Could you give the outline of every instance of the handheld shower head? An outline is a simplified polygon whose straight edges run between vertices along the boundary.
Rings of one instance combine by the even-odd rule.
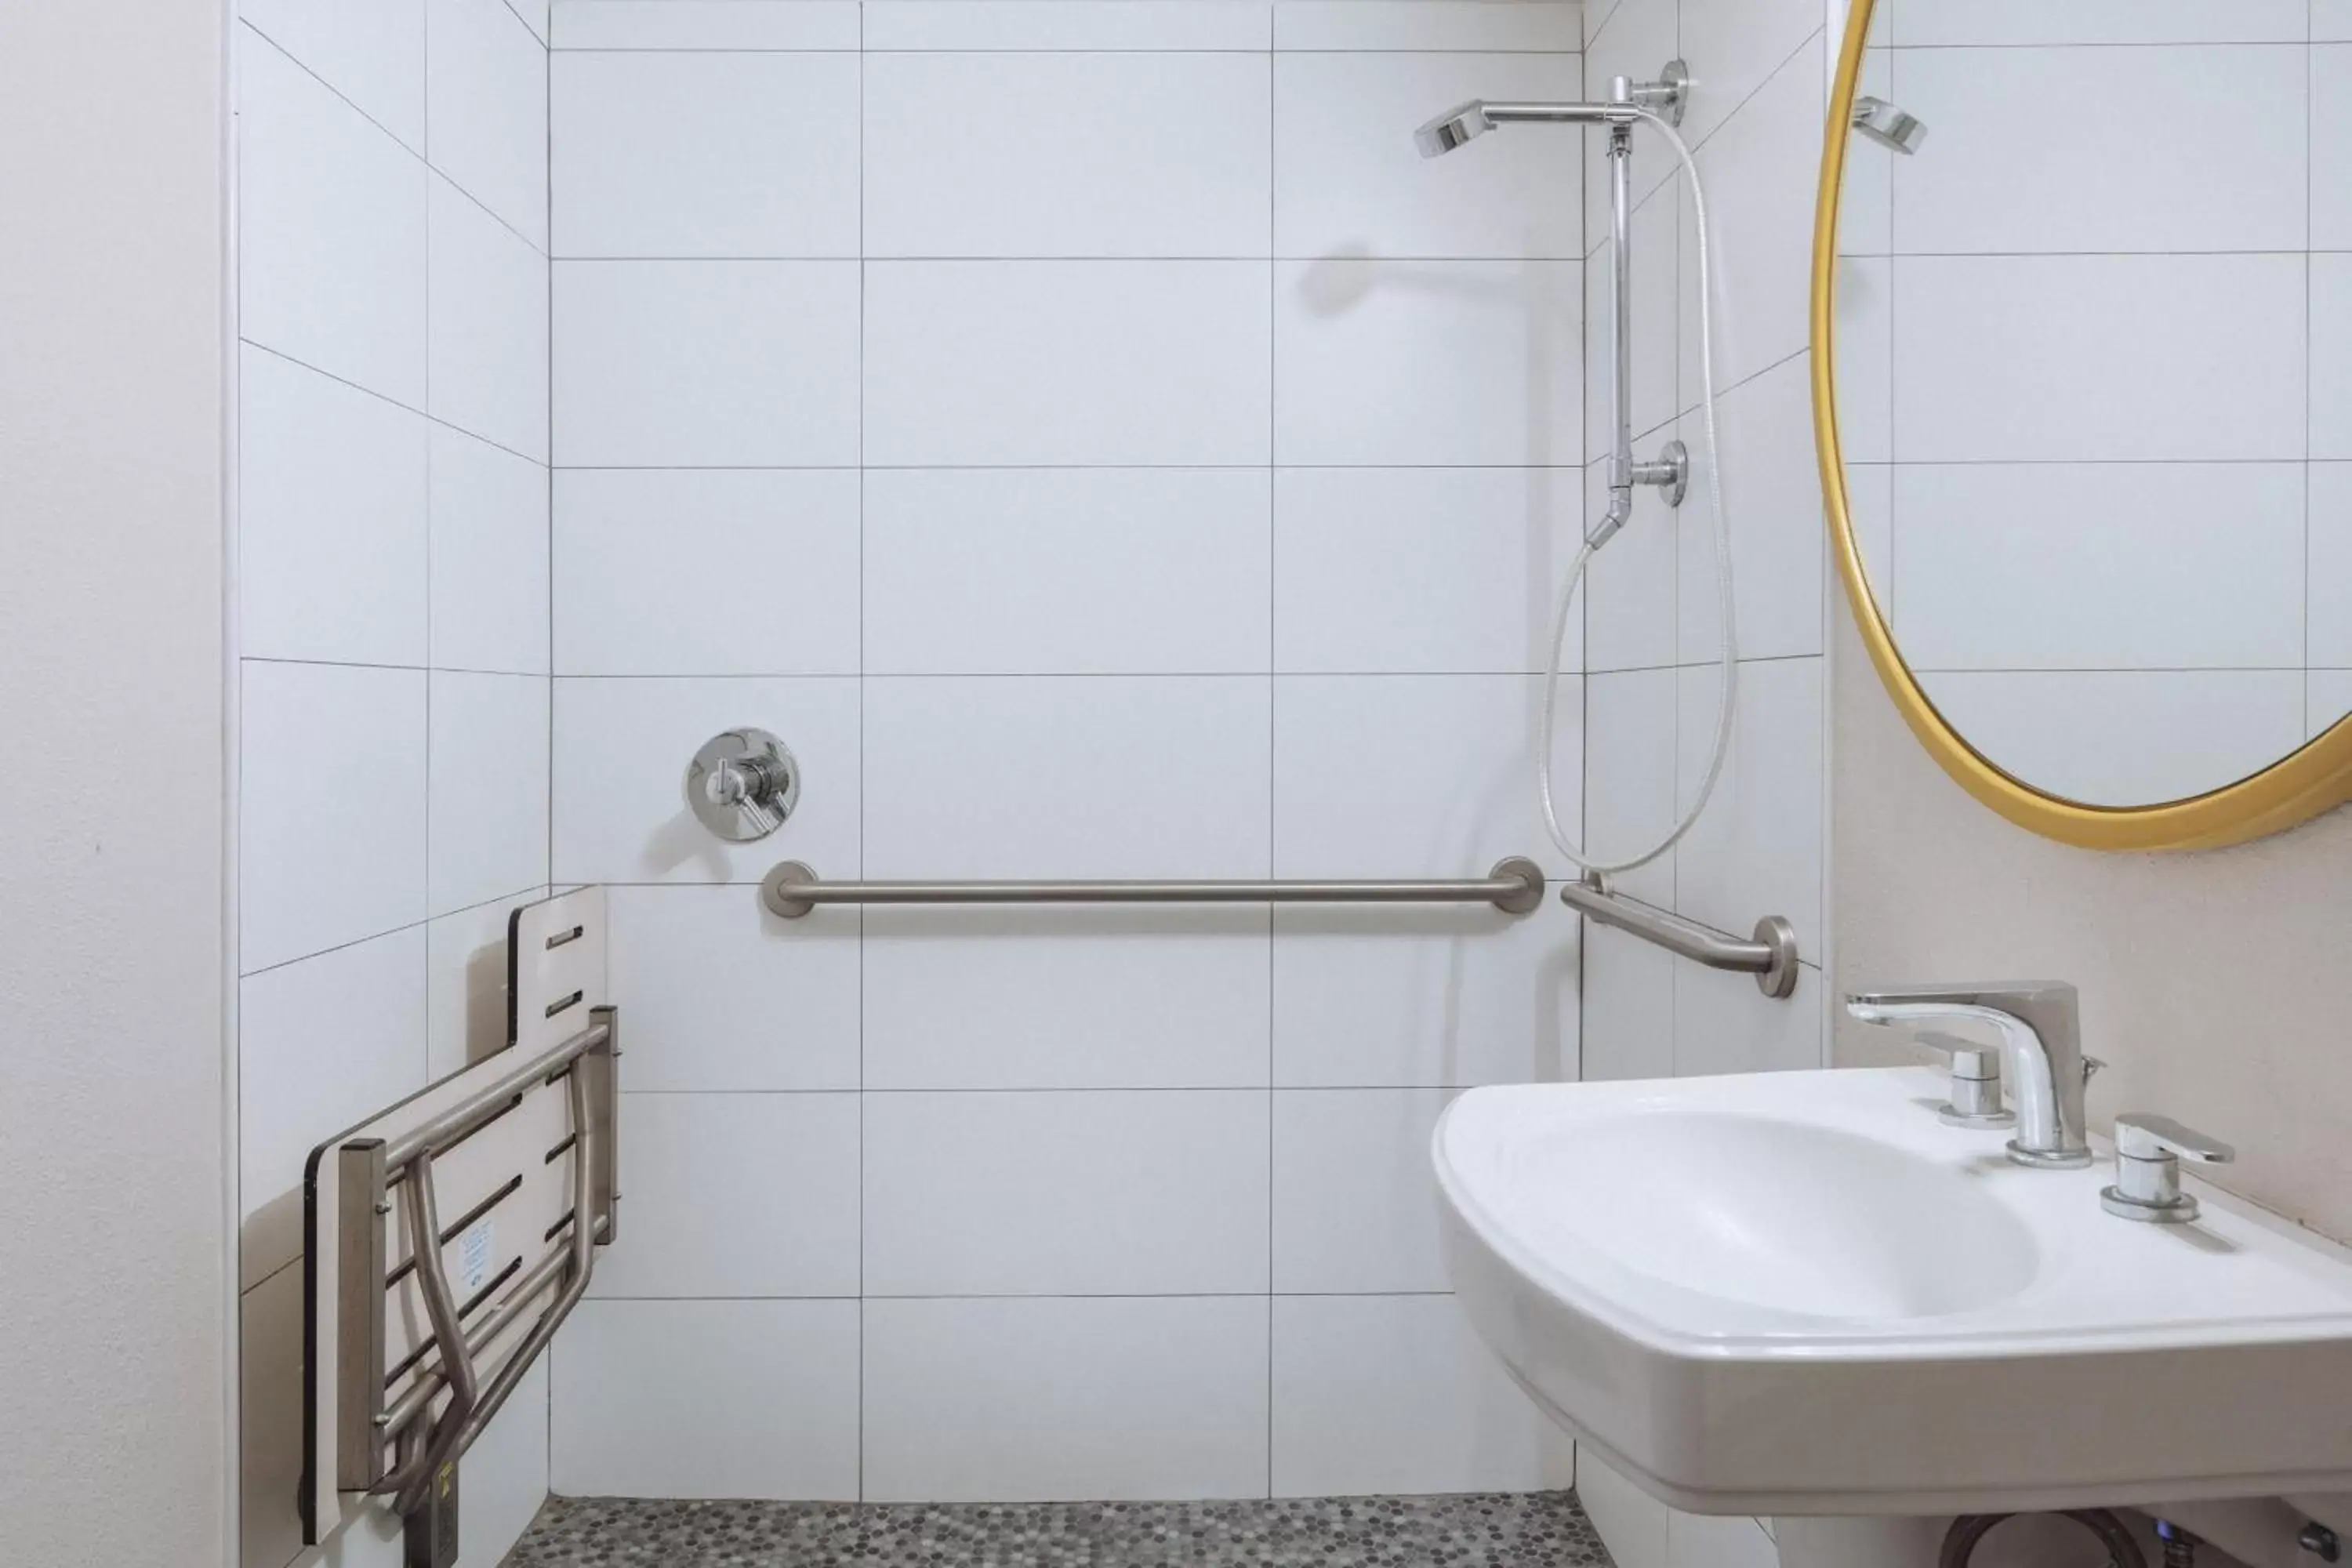
[[[1434,158],[1450,152],[1494,128],[1495,121],[1488,116],[1484,100],[1470,100],[1422,125],[1413,134],[1416,147],[1423,158]]]
[[[1895,105],[1874,96],[1863,96],[1854,100],[1853,128],[1871,140],[1903,156],[1916,155],[1928,131],[1924,122]]]

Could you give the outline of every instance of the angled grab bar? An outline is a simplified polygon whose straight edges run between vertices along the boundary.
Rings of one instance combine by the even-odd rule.
[[[1591,920],[1712,968],[1754,974],[1760,991],[1768,997],[1783,1000],[1793,994],[1799,975],[1799,951],[1794,927],[1782,916],[1766,916],[1756,924],[1753,940],[1746,942],[1689,919],[1612,890],[1597,875],[1562,884],[1560,900]]]
[[[1500,861],[1482,879],[1415,880],[1172,881],[1127,880],[1066,881],[825,881],[803,862],[785,861],[772,868],[761,883],[761,902],[771,912],[786,919],[802,918],[820,905],[905,905],[1283,903],[1487,904],[1515,916],[1538,909],[1547,888],[1545,874],[1532,859],[1512,856]]]

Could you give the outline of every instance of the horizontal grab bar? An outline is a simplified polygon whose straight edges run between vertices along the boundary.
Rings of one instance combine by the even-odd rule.
[[[786,860],[772,869],[761,883],[762,904],[774,914],[790,920],[804,916],[820,905],[1167,904],[1287,903],[1487,904],[1512,915],[1528,914],[1539,907],[1548,884],[1540,867],[1524,857],[1501,859],[1484,879],[1448,880],[1227,881],[824,881],[805,863]]]
[[[1799,974],[1799,952],[1794,927],[1781,916],[1767,916],[1758,921],[1752,941],[1743,941],[1712,928],[1608,889],[1597,875],[1561,885],[1560,900],[1601,924],[1619,929],[1675,953],[1716,969],[1753,973],[1764,995],[1782,1000],[1793,994]]]

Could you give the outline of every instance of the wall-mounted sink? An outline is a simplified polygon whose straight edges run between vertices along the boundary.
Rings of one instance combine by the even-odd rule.
[[[1961,1131],[1937,1120],[1946,1080],[1925,1068],[1472,1089],[1452,1104],[1433,1139],[1456,1289],[1479,1330],[1535,1400],[1635,1482],[1688,1512],[1906,1514],[2118,1504],[2352,1489],[2352,1254],[2219,1194],[2190,1226],[2134,1225],[2101,1208],[2105,1170],[2028,1170],[2004,1158],[2005,1133]]]

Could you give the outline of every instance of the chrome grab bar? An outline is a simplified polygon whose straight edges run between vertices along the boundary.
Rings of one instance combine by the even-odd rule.
[[[1759,988],[1768,998],[1785,999],[1793,994],[1799,975],[1799,951],[1794,927],[1781,916],[1766,916],[1756,924],[1753,940],[1743,941],[1696,921],[1608,889],[1605,880],[1595,874],[1562,884],[1560,900],[1598,923],[1626,931],[1642,940],[1712,968],[1755,974]]]
[[[1548,884],[1540,867],[1525,857],[1501,859],[1483,879],[1420,880],[1173,881],[1126,880],[1067,881],[825,881],[803,861],[780,862],[761,881],[761,902],[771,912],[786,919],[799,919],[821,905],[1165,904],[1291,903],[1487,904],[1515,916],[1538,909]]]

